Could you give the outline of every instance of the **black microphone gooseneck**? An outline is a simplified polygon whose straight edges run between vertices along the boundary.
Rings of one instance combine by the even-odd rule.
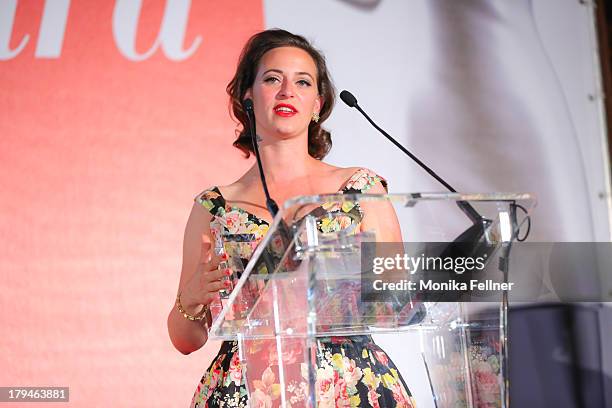
[[[247,114],[249,125],[249,131],[251,135],[252,143],[259,171],[260,178],[262,183],[264,192],[266,199],[266,207],[274,219],[279,210],[277,203],[271,198],[267,185],[260,155],[259,153],[256,135],[256,130],[253,106],[253,102],[250,98],[243,101],[243,106]]]
[[[444,259],[450,257],[454,259],[468,257],[474,258],[480,256],[489,260],[496,246],[486,239],[486,231],[493,221],[483,217],[467,201],[455,201],[461,210],[471,221],[472,225],[460,234],[451,242],[440,246],[430,245],[425,250],[430,254]],[[340,94],[341,100],[350,107],[356,108],[369,122],[374,127],[397,147],[446,188],[451,192],[456,193],[455,189],[392,137],[377,125],[359,106],[355,97],[350,92],[343,90]],[[448,302],[463,301],[464,292],[446,291],[430,301],[444,301]],[[457,279],[457,275],[446,272],[451,279]],[[459,278],[466,279],[468,275],[473,278],[472,274],[460,275]],[[470,295],[470,290],[466,293]]]
[[[456,193],[457,191],[452,186],[439,176],[419,159],[380,127],[368,116],[358,104],[357,100],[353,94],[346,90],[340,92],[340,97],[344,103],[350,107],[354,107],[367,119],[369,123],[404,153],[414,161],[429,174],[439,182],[447,189],[451,192]],[[481,223],[484,219],[468,202],[462,201],[458,201],[457,204],[473,223]]]
[[[258,147],[254,114],[253,107],[253,102],[250,98],[243,101],[243,106],[247,114],[252,143],[259,171],[260,178],[266,199],[266,207],[274,220],[279,210],[277,203],[270,196]],[[287,250],[292,252],[286,257],[287,262],[286,267],[288,268],[297,267],[295,261],[295,249],[291,245],[292,234],[290,229],[284,219],[281,219],[276,230],[273,233],[280,237],[284,249],[280,252],[284,254]],[[280,259],[274,255],[266,248],[262,254],[259,262],[260,266],[254,266],[253,273],[259,273],[261,265],[265,265],[267,273],[271,273],[276,272],[280,262]]]

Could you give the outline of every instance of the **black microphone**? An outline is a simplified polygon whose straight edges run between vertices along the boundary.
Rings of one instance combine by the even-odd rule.
[[[259,153],[256,135],[256,130],[253,107],[253,100],[249,98],[243,101],[243,106],[247,114],[249,125],[249,131],[251,135],[252,143],[259,171],[260,178],[261,180],[266,198],[266,207],[274,219],[279,210],[278,206],[275,201],[271,197],[267,185],[260,155]]]
[[[458,191],[454,188],[420,160],[375,123],[363,110],[358,104],[357,100],[353,94],[346,90],[340,92],[340,97],[343,102],[350,107],[356,108],[368,121],[374,127],[397,147],[414,161],[429,174],[439,182],[447,189],[451,192],[455,193]],[[484,221],[488,221],[483,218],[468,202],[463,201],[459,201],[456,203],[474,224],[480,224]]]
[[[443,259],[450,257],[454,259],[469,257],[475,258],[481,255],[487,259],[486,265],[496,247],[497,246],[486,239],[486,232],[492,224],[492,220],[483,217],[467,201],[457,201],[456,203],[472,222],[473,224],[451,242],[438,244],[430,243],[426,249],[428,256],[437,256]],[[360,107],[354,95],[344,89],[340,94],[340,99],[350,107],[354,107],[382,134],[404,153],[452,193],[457,192],[454,188],[420,160],[375,123]],[[467,300],[462,296],[470,296],[470,291],[466,294],[459,292],[448,291],[443,293],[436,299],[429,299],[439,301],[452,301]],[[457,275],[451,275],[452,271],[445,274],[436,273],[437,279],[453,278],[457,279]],[[467,280],[473,274],[465,274],[458,277]]]

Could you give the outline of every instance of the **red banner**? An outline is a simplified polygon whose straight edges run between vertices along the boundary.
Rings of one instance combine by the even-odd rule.
[[[3,328],[0,345],[3,370],[0,385],[68,386],[74,406],[187,406],[215,346],[187,359],[174,350],[167,335],[166,316],[173,304],[179,277],[183,229],[195,194],[214,183],[231,182],[250,165],[232,145],[235,125],[229,116],[225,87],[234,71],[239,52],[249,36],[263,28],[262,4],[258,1],[225,2],[177,0],[70,1],[66,0],[5,0],[0,3],[0,157],[4,167],[1,173],[2,293],[0,302]]]

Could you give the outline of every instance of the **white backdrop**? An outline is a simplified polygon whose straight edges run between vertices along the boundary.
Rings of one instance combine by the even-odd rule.
[[[609,166],[604,128],[591,6],[574,0],[455,1],[443,0],[380,1],[316,0],[305,2],[282,0],[264,0],[265,26],[283,28],[304,35],[326,54],[337,89],[350,89],[370,116],[459,190],[466,192],[535,192],[538,197],[531,240],[550,241],[610,241],[610,213]],[[327,161],[344,166],[362,165],[372,168],[389,179],[391,192],[442,191],[441,187],[373,129],[358,113],[339,102],[328,124],[332,132],[334,147]],[[421,407],[433,406],[415,339],[409,345],[396,338],[381,337],[376,340],[393,356],[408,354],[407,367],[400,367]]]
[[[362,106],[379,124],[420,157],[461,192],[519,191],[536,192],[539,200],[532,239],[563,241],[610,240],[607,148],[602,129],[600,92],[596,81],[598,69],[593,56],[594,43],[591,24],[591,8],[573,0],[499,1],[479,0],[359,1],[321,0],[308,2],[265,0],[265,26],[284,28],[304,35],[326,54],[337,89],[350,89]],[[354,112],[339,102],[328,124],[332,131],[334,147],[327,160],[338,165],[367,165],[389,178],[392,192],[441,191],[442,187],[407,159]]]

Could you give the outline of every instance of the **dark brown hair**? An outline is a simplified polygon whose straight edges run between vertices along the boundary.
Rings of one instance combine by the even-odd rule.
[[[319,114],[320,119],[318,123],[311,121],[308,130],[308,151],[311,156],[320,160],[325,157],[331,148],[332,144],[330,132],[321,127],[322,123],[329,117],[335,101],[335,91],[328,72],[324,56],[317,50],[303,37],[281,29],[271,29],[257,33],[250,38],[241,53],[235,74],[226,89],[230,97],[230,105],[233,116],[240,122],[241,126],[236,131],[238,138],[234,141],[233,146],[243,151],[248,158],[253,151],[252,141],[248,129],[248,120],[242,104],[247,90],[253,85],[260,60],[266,52],[278,47],[295,47],[306,51],[314,60],[317,70],[317,83],[319,94],[322,98],[322,105]]]

